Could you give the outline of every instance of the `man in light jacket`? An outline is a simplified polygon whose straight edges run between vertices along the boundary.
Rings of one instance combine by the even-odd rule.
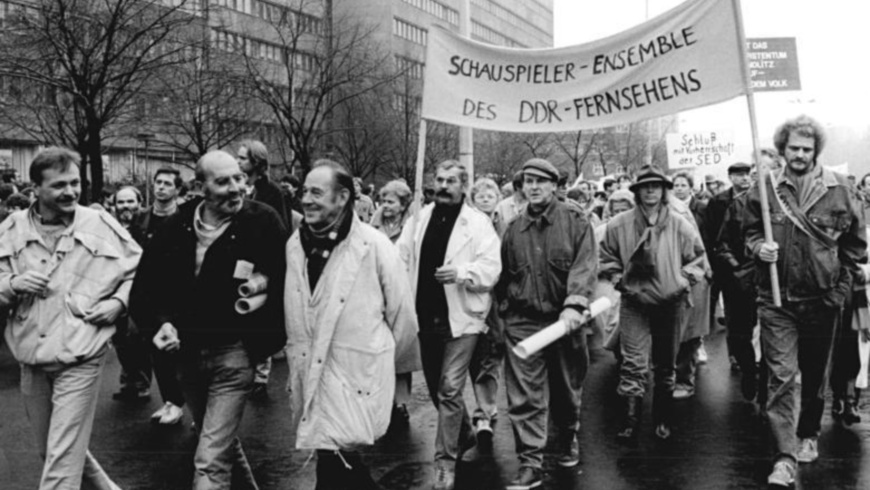
[[[485,321],[491,305],[490,292],[498,280],[501,269],[498,236],[489,218],[466,202],[464,197],[468,188],[468,175],[464,166],[455,160],[446,160],[437,167],[435,202],[425,207],[405,228],[397,244],[410,269],[420,327],[420,344],[424,374],[431,397],[438,410],[438,426],[436,438],[436,490],[451,490],[454,485],[456,461],[462,449],[468,449],[473,441],[470,420],[462,395],[471,360],[479,335],[486,331]],[[491,438],[491,428],[485,434]]]
[[[21,389],[28,418],[34,429],[39,453],[44,461],[39,490],[87,487],[104,490],[117,488],[88,451],[99,391],[99,377],[105,363],[107,344],[115,331],[114,322],[125,312],[134,275],[142,250],[123,227],[107,213],[80,206],[79,155],[65,148],[52,147],[40,152],[30,166],[30,180],[36,184],[37,201],[31,208],[13,213],[0,227],[0,307],[10,309],[5,339],[13,355],[21,365]]]
[[[304,182],[302,202],[305,222],[286,244],[287,268],[284,303],[289,373],[288,387],[292,417],[291,425],[298,449],[317,450],[317,488],[325,490],[377,488],[354,449],[371,444],[385,434],[389,424],[394,394],[395,360],[415,355],[417,323],[405,268],[395,247],[383,233],[360,221],[354,212],[354,186],[352,176],[334,161],[318,161]]]

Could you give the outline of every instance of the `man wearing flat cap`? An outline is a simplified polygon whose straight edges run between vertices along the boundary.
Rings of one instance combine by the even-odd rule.
[[[547,423],[550,410],[558,435],[558,466],[571,467],[579,464],[578,433],[582,384],[588,367],[588,353],[585,334],[581,332],[582,314],[588,307],[597,279],[597,247],[592,227],[581,209],[558,200],[556,194],[559,173],[551,163],[542,159],[531,159],[523,165],[524,191],[529,202],[521,214],[509,224],[503,238],[501,251],[503,271],[497,290],[506,345],[505,374],[509,418],[513,426],[520,467],[517,477],[508,485],[507,489],[522,490],[539,486],[542,480],[543,450],[547,442]],[[526,359],[519,358],[512,350],[518,343],[558,320],[564,321],[574,332]]]
[[[742,393],[747,400],[754,400],[757,389],[757,366],[751,340],[754,327],[757,322],[755,305],[754,276],[754,259],[746,256],[743,244],[742,219],[745,202],[742,198],[750,188],[751,183],[750,172],[752,168],[748,163],[738,162],[728,167],[728,177],[732,184],[731,188],[714,196],[709,203],[706,211],[710,235],[713,245],[709,250],[714,271],[715,293],[714,299],[718,300],[718,293],[722,292],[726,313],[725,318],[728,330],[727,343],[729,355],[732,361],[732,369],[742,373]]]
[[[688,300],[691,286],[704,278],[704,248],[699,232],[687,219],[675,213],[667,203],[667,190],[673,186],[665,174],[655,166],[645,165],[639,172],[635,182],[630,188],[635,195],[636,209],[618,215],[608,222],[601,248],[601,272],[610,274],[621,293],[620,314],[620,349],[622,357],[617,392],[623,400],[623,424],[618,434],[619,439],[628,442],[637,438],[650,361],[654,367],[653,417],[656,436],[662,439],[670,438],[676,359],[680,341],[679,315],[682,303]]]

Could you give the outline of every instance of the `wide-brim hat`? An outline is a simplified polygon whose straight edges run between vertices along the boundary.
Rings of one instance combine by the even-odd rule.
[[[666,174],[657,167],[653,165],[644,165],[640,170],[636,176],[635,182],[628,188],[633,192],[637,192],[637,189],[642,185],[650,183],[662,183],[667,190],[673,188],[673,182],[668,178]]]

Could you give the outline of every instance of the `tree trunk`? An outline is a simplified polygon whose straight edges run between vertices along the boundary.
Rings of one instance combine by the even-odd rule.
[[[101,142],[101,125],[93,120],[88,123],[88,137],[87,152],[91,173],[91,184],[90,202],[99,202],[104,184],[104,178],[102,161]]]

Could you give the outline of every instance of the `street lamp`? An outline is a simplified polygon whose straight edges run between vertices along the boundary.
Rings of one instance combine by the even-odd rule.
[[[145,183],[145,207],[150,206],[150,199],[151,195],[150,188],[150,178],[148,170],[148,149],[149,141],[155,138],[155,134],[146,132],[141,132],[136,135],[137,140],[144,143],[144,153]],[[136,181],[135,168],[134,170],[133,180]]]

